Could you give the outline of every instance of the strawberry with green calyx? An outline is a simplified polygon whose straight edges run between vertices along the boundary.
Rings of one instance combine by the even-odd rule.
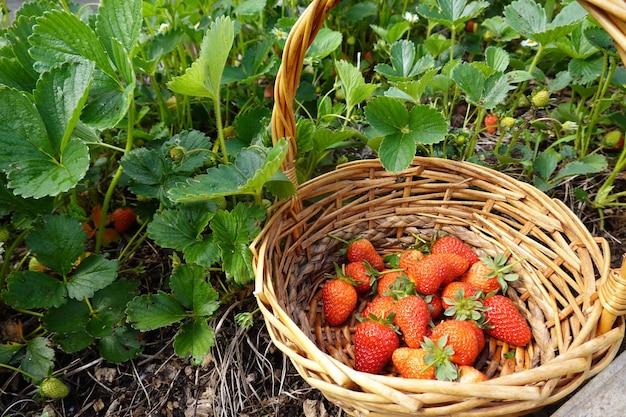
[[[405,270],[406,274],[415,284],[417,290],[420,294],[427,295],[433,294],[442,286],[454,280],[463,274],[467,269],[470,263],[460,255],[448,253],[432,254],[425,257],[417,263],[408,266]]]
[[[39,387],[39,391],[42,396],[46,398],[55,399],[61,399],[66,397],[69,395],[70,391],[69,387],[59,379],[55,377],[47,377],[40,383]]]
[[[450,235],[446,235],[436,240],[432,247],[431,253],[435,254],[438,253],[455,253],[467,259],[470,265],[471,265],[479,260],[478,256],[470,246],[458,238]]]
[[[445,306],[444,315],[457,320],[471,320],[480,324],[484,322],[484,312],[486,309],[482,304],[482,299],[483,293],[477,290],[467,282],[454,281],[449,284],[443,289],[442,294],[443,305]]]
[[[484,328],[484,332],[497,339],[515,346],[525,346],[531,342],[532,338],[532,333],[528,324],[511,299],[502,295],[492,295],[484,298],[483,305],[486,309],[484,313],[485,315],[486,325]]]
[[[400,347],[393,352],[392,358],[392,362],[397,370],[403,378],[434,380],[436,379],[435,371],[435,367],[430,365],[425,362],[424,357],[429,354],[429,351],[423,348]]]
[[[384,271],[380,274],[376,283],[376,290],[378,295],[384,295],[384,293],[389,291],[394,284],[397,278],[402,277],[402,276],[406,277],[403,270],[388,270]]]
[[[382,256],[377,251],[371,242],[364,238],[358,238],[349,242],[346,249],[346,256],[349,262],[355,262],[366,261],[374,268],[379,271],[382,271],[384,267],[384,262]]]
[[[364,319],[357,325],[353,339],[355,352],[355,369],[358,371],[377,374],[391,361],[393,353],[400,345],[399,337],[390,321],[394,317],[390,317],[386,320],[380,320]]]
[[[437,380],[448,381],[455,381],[458,377],[458,367],[451,359],[455,353],[453,348],[447,341],[447,336],[444,336],[438,339],[434,339],[427,336],[420,347],[428,352],[424,357],[424,362],[435,370],[435,376]]]
[[[332,326],[337,326],[343,324],[352,314],[356,306],[358,299],[358,295],[354,286],[354,282],[345,276],[338,265],[334,265],[337,273],[326,282],[322,288],[322,303],[324,316],[328,324]]]
[[[357,293],[362,294],[370,292],[376,283],[377,277],[381,274],[366,261],[354,261],[356,262],[351,262],[344,266],[344,274],[354,282]]]
[[[398,326],[403,336],[405,342],[409,347],[418,348],[423,340],[429,323],[431,319],[430,311],[426,302],[421,296],[417,295],[414,283],[405,277],[399,277],[396,281],[388,293],[384,294],[391,296],[396,300],[394,308],[395,317],[394,324]]]
[[[513,117],[507,116],[506,116],[502,118],[500,122],[500,127],[504,128],[504,129],[508,130],[512,129],[515,125],[516,121]]]
[[[507,265],[507,259],[503,254],[499,254],[494,257],[486,256],[481,257],[479,261],[471,266],[467,272],[460,277],[460,281],[470,283],[472,286],[486,294],[499,291],[506,293],[508,287],[508,283],[515,281],[519,278],[519,274],[511,272],[515,264],[521,262],[521,260],[511,264]]]
[[[431,319],[435,319],[439,317],[443,310],[443,305],[441,293],[438,291],[433,294],[424,296],[424,298],[428,305],[429,310],[431,315]]]
[[[480,343],[476,335],[472,322],[464,320],[444,320],[435,326],[432,331],[431,338],[434,340],[438,340],[443,337],[446,337],[446,344],[452,347],[454,354],[449,358],[452,362],[458,365],[472,365],[480,352]]]
[[[619,151],[624,147],[624,135],[621,131],[617,130],[606,132],[602,138],[601,144],[604,149],[610,152],[614,152]]]

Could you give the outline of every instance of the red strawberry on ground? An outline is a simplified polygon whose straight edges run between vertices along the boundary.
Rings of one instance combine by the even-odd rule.
[[[355,351],[355,370],[375,374],[379,373],[387,364],[391,360],[393,353],[399,346],[399,338],[395,331],[390,325],[380,321],[367,320],[358,324],[353,339]]]
[[[356,290],[353,284],[342,277],[338,277],[327,280],[322,289],[322,300],[324,316],[329,325],[334,326],[343,324],[350,316],[353,312],[356,306],[358,297]]]
[[[134,210],[129,207],[124,208],[119,208],[113,211],[111,216],[115,230],[119,233],[123,233],[127,231],[134,224],[136,220],[136,214]]]
[[[455,253],[467,259],[470,265],[471,265],[479,260],[478,256],[471,247],[466,244],[460,239],[450,235],[446,235],[436,240],[431,249],[431,253]]]
[[[469,264],[467,260],[459,255],[455,254],[430,254],[415,264],[409,265],[405,271],[409,278],[415,283],[417,291],[421,294],[426,295],[434,294],[439,288],[439,287],[448,283],[459,277],[468,268]]]
[[[359,238],[350,242],[346,250],[346,256],[349,262],[355,262],[366,261],[374,268],[379,271],[383,271],[384,264],[383,259],[369,240],[363,238]]]
[[[476,335],[471,322],[462,320],[445,320],[434,326],[431,337],[434,341],[438,341],[445,336],[447,345],[453,348],[454,353],[450,358],[453,363],[460,365],[472,365],[480,352],[479,347],[479,342]]]
[[[524,346],[530,343],[532,339],[532,335],[530,327],[511,299],[501,295],[493,295],[485,298],[482,305],[487,308],[484,313],[486,322],[484,330],[488,335],[515,346]]]
[[[435,367],[426,363],[423,357],[429,354],[427,350],[422,348],[400,347],[394,351],[392,358],[392,362],[402,377],[407,378],[421,379],[436,380]]]

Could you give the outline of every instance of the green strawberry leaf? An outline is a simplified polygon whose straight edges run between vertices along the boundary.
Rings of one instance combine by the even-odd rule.
[[[418,80],[412,81],[401,81],[397,83],[392,87],[385,91],[384,95],[387,97],[399,99],[403,101],[408,101],[414,104],[420,104],[422,96],[426,91],[432,79],[437,75],[438,71],[436,68],[431,70],[428,70],[421,75]]]
[[[57,152],[63,152],[79,119],[82,109],[85,104],[93,75],[94,65],[91,61],[78,64],[63,65],[43,74],[37,84],[34,96],[37,107],[47,131],[48,137],[56,156]]]
[[[243,83],[250,82],[269,72],[273,68],[276,63],[276,59],[274,55],[270,55],[273,44],[273,40],[267,39],[267,40],[251,45],[246,49],[246,53],[238,66],[227,65],[224,70],[222,81],[225,84],[235,82],[239,82]]]
[[[554,183],[565,178],[577,175],[586,175],[601,172],[607,168],[608,164],[606,157],[601,154],[589,154],[577,160],[569,162],[560,170],[552,180]]]
[[[306,53],[307,58],[315,60],[320,60],[331,54],[341,46],[342,40],[342,35],[340,32],[334,31],[328,28],[321,28]]]
[[[43,320],[46,330],[59,334],[70,334],[77,331],[83,331],[89,321],[90,315],[89,305],[82,300],[68,300],[66,303],[58,307],[50,308],[44,313]]]
[[[374,129],[381,135],[390,135],[400,132],[408,126],[409,118],[408,109],[398,100],[387,97],[377,97],[370,101],[365,109],[365,113],[367,120]]]
[[[375,71],[384,76],[392,82],[405,81],[411,80],[420,74],[434,67],[434,59],[429,55],[418,57],[415,45],[412,41],[404,40],[393,43],[390,49],[390,58],[391,66],[387,64],[376,64]]]
[[[128,327],[119,327],[114,329],[112,334],[101,339],[98,344],[99,354],[105,359],[113,363],[123,363],[140,355],[143,349],[144,342],[140,340],[140,333],[137,331]]]
[[[83,350],[90,346],[95,340],[93,336],[89,334],[83,329],[79,328],[65,333],[57,333],[52,336],[52,341],[59,345],[64,352],[69,353],[75,353]]]
[[[5,364],[11,364],[19,351],[20,351],[24,348],[24,344],[13,342],[4,343],[0,344],[0,363]]]
[[[120,86],[119,80],[111,78],[100,71],[96,71],[94,80],[91,87],[90,94],[90,99],[83,111],[82,116],[82,121],[93,129],[104,129],[116,126],[124,117],[131,103],[135,86],[133,82],[125,87]]]
[[[67,289],[69,297],[79,300],[86,298],[91,298],[95,292],[106,287],[116,279],[119,266],[118,260],[108,260],[102,255],[95,255],[93,254],[82,260],[67,283]]]
[[[35,337],[27,342],[25,354],[21,361],[21,369],[22,369],[29,374],[37,378],[43,378],[49,375],[54,366],[53,360],[54,358],[54,350],[48,346],[48,341],[42,337]]]
[[[358,104],[368,99],[378,87],[378,84],[372,84],[366,83],[364,78],[360,71],[354,65],[347,61],[343,60],[335,61],[335,65],[337,72],[337,76],[341,83],[341,87],[344,91],[345,95],[346,105],[348,112]]]
[[[180,94],[212,98],[215,102],[219,101],[220,89],[224,68],[234,40],[234,22],[228,17],[221,16],[212,23],[203,38],[198,59],[187,70],[184,75],[175,77],[168,83],[168,87],[173,91]]]
[[[219,211],[211,222],[211,228],[213,232],[215,241],[221,252],[223,263],[223,267],[228,279],[233,280],[237,283],[243,285],[254,281],[254,273],[252,269],[252,254],[249,248],[250,236],[239,220],[231,212]]]
[[[278,171],[287,152],[287,142],[282,139],[268,150],[255,145],[241,150],[233,164],[223,164],[217,167],[209,168],[206,174],[199,175],[184,183],[180,183],[168,192],[169,198],[173,201],[179,203],[202,201],[216,197],[241,194],[255,195],[259,193],[263,186]]]
[[[489,6],[489,3],[485,1],[472,1],[468,3],[467,0],[436,0],[434,7],[426,3],[417,5],[416,8],[417,13],[428,19],[443,25],[449,28],[454,27],[477,16],[483,10]]]
[[[111,41],[118,40],[125,51],[130,54],[140,35],[142,23],[142,0],[101,0],[98,10],[98,14],[96,26],[96,32],[99,38],[104,44],[110,56],[114,56]]]
[[[32,271],[17,271],[10,274],[6,279],[7,289],[2,292],[2,297],[5,303],[17,309],[31,309],[56,307],[62,305],[66,300],[67,291],[63,282],[56,278],[46,274]]]
[[[59,10],[53,10],[37,19],[37,23],[33,29],[33,34],[28,41],[33,45],[30,52],[36,62],[37,69],[48,70],[64,62],[72,62],[88,60],[95,62],[96,66],[114,80],[116,75],[105,49],[100,42],[96,33],[75,15]]]
[[[549,23],[545,9],[542,5],[537,3],[533,0],[516,0],[505,7],[504,12],[506,23],[523,36],[537,41],[540,45],[548,45],[571,33],[574,28],[584,19],[587,13],[583,7],[576,2],[572,2],[562,8],[557,16]]]
[[[219,253],[210,236],[202,236],[213,216],[217,206],[212,202],[199,202],[182,205],[174,209],[167,209],[160,213],[155,214],[153,220],[149,223],[147,228],[149,237],[162,247],[175,249],[183,251],[187,262],[209,267],[219,260]]]
[[[6,104],[0,112],[0,143],[4,149],[0,154],[0,164],[8,173],[9,185],[18,194],[28,197],[40,198],[46,196],[54,196],[73,187],[84,177],[89,165],[88,147],[81,141],[70,137],[77,122],[89,88],[93,65],[89,64],[63,65],[43,74],[34,93],[37,107],[24,94],[12,89],[0,88],[0,98]]]
[[[129,320],[134,328],[141,331],[146,331],[168,326],[184,319],[189,316],[177,299],[173,296],[161,291],[155,294],[149,294],[136,297],[128,303],[126,312]]]
[[[475,64],[464,62],[455,67],[452,73],[452,77],[461,90],[465,93],[465,97],[467,101],[477,106],[482,100],[485,87],[485,76],[483,73]]]
[[[219,308],[219,294],[215,290],[207,279],[208,278],[204,268],[183,264],[174,271],[170,278],[170,285],[173,294],[183,306],[192,310],[196,317],[203,316],[210,316]]]
[[[86,233],[83,229],[82,224],[74,217],[67,215],[47,215],[41,225],[33,230],[26,238],[26,243],[41,263],[55,272],[65,277],[72,269],[76,260],[84,254],[87,237]]]
[[[204,356],[208,354],[211,348],[215,343],[215,335],[213,330],[208,324],[206,318],[201,317],[191,320],[181,326],[179,333],[175,336],[173,345],[175,352],[182,358],[191,357],[191,363],[195,365],[200,365]]]

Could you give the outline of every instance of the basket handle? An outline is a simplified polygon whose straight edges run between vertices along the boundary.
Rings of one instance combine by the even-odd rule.
[[[623,63],[626,65],[626,3],[622,0],[578,0],[579,4],[585,8],[592,17],[594,17],[613,39]]]
[[[601,302],[604,308],[599,323],[597,333],[601,334],[605,333],[611,329],[617,317],[626,316],[626,255],[624,255],[622,262],[621,268],[617,270],[611,270],[605,282],[600,287],[598,293]]]
[[[289,143],[289,148],[281,169],[294,184],[298,185],[295,166],[296,144],[295,136],[296,126],[293,108],[293,102],[299,82],[305,56],[308,49],[323,25],[328,12],[338,4],[340,0],[313,0],[295,23],[288,37],[283,51],[282,60],[276,77],[274,89],[274,105],[271,122],[272,138],[274,143],[284,137]]]

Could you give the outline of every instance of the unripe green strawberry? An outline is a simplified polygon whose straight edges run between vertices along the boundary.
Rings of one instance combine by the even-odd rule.
[[[506,129],[511,129],[515,124],[515,120],[513,117],[507,116],[505,117],[503,117],[500,122],[501,127],[505,128]]]
[[[69,387],[59,379],[54,377],[48,377],[42,381],[39,387],[39,390],[42,396],[52,399],[59,399],[64,398],[69,395],[70,391]]]
[[[10,233],[6,227],[2,226],[0,228],[0,242],[5,242],[9,239],[10,235]]]
[[[217,205],[220,210],[225,210],[227,207],[227,201],[225,197],[223,196],[218,196],[210,199],[213,202]]]
[[[170,157],[175,161],[180,161],[185,157],[186,153],[186,149],[180,146],[175,146],[170,149],[169,152]]]
[[[29,260],[28,265],[28,270],[30,271],[41,272],[43,269],[42,265],[38,260],[37,258],[33,257],[32,256]]]
[[[534,107],[539,108],[545,108],[549,104],[550,98],[550,94],[547,90],[543,90],[536,92],[531,98],[531,102]]]

